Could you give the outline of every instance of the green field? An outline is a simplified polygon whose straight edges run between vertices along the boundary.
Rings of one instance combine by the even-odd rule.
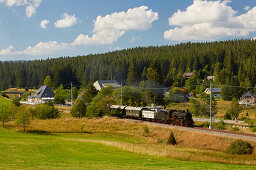
[[[5,104],[10,105],[11,101],[7,100],[1,96],[0,97],[0,102],[1,104]]]
[[[174,160],[170,158],[149,156],[147,155],[136,154],[131,152],[124,151],[111,146],[90,142],[71,141],[78,138],[74,136],[62,134],[62,135],[55,134],[51,135],[27,134],[15,132],[0,128],[0,169],[22,169],[26,168],[41,169],[232,169],[252,169],[256,168],[252,166],[236,165],[232,165],[213,163],[193,162]],[[94,137],[98,139],[102,137],[98,136]],[[103,138],[107,140],[107,137]]]

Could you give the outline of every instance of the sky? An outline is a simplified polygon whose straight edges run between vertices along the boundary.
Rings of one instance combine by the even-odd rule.
[[[72,0],[0,0],[0,61],[21,60],[33,60],[102,53],[136,47],[150,46],[173,45],[186,42],[201,42],[220,41],[234,39],[254,39],[256,36],[256,0]]]

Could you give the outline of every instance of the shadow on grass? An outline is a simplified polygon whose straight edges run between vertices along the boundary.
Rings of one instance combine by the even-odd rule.
[[[84,133],[89,134],[94,134],[91,132],[85,131],[81,131],[79,132],[53,132],[56,133],[65,133],[70,134],[75,133],[73,134],[78,133],[82,133],[80,134]]]
[[[27,133],[35,134],[40,135],[55,135],[51,133],[43,130],[28,130]]]

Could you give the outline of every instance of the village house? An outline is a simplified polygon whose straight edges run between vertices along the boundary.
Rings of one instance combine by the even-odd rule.
[[[37,104],[41,103],[45,103],[45,102],[50,100],[53,101],[55,94],[49,87],[45,86],[41,86],[35,93],[36,94],[28,96],[28,102],[36,103]]]
[[[256,95],[253,93],[249,91],[250,92],[245,93],[240,99],[239,105],[240,104],[247,105],[251,105],[256,103]]]
[[[216,76],[207,76],[207,80],[210,80],[214,81],[215,77]]]
[[[95,88],[96,89],[99,91],[104,87],[108,87],[109,86],[113,88],[114,89],[121,88],[121,85],[115,80],[100,80],[96,81],[93,85]]]
[[[221,88],[208,88],[203,92],[210,95],[210,93],[211,93],[213,97],[219,98],[223,97],[221,95]]]
[[[188,79],[194,75],[194,72],[186,72],[183,74],[183,78]]]

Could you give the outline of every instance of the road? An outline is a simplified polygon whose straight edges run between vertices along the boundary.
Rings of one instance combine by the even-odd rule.
[[[224,120],[223,119],[224,123],[231,124],[243,124],[246,122],[242,121],[230,120]],[[204,118],[194,118],[193,116],[193,120],[195,121],[206,122],[210,122],[210,119]],[[213,122],[218,122],[222,120],[217,119],[213,119],[212,123]]]

